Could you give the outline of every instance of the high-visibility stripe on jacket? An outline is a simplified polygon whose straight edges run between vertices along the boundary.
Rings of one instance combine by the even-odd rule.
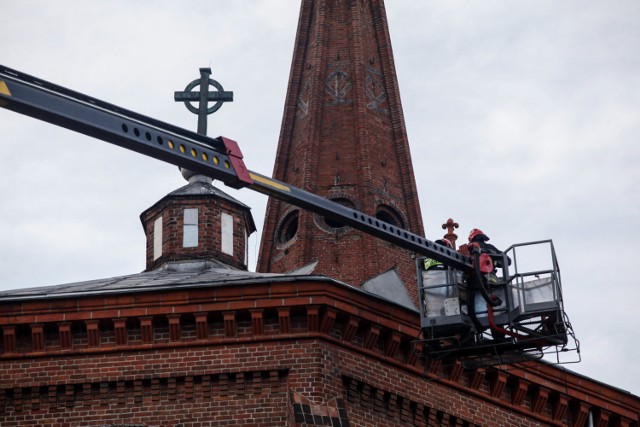
[[[443,263],[435,260],[434,259],[426,258],[424,261],[424,267],[425,271],[430,269],[439,265],[443,265]]]

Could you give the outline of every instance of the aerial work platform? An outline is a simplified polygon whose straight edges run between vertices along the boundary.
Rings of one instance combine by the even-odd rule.
[[[560,272],[552,240],[544,240],[513,245],[500,255],[491,255],[501,267],[491,274],[472,274],[445,267],[431,268],[429,260],[423,257],[417,261],[420,301],[420,312],[426,358],[441,359],[451,357],[460,358],[468,364],[496,364],[541,358],[545,354],[579,350],[563,306]]]

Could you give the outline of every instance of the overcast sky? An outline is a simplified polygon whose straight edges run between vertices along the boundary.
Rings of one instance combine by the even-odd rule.
[[[481,227],[498,247],[534,240],[553,239],[561,267],[566,311],[580,340],[582,362],[566,368],[640,395],[638,308],[640,281],[636,275],[640,256],[640,145],[640,4],[637,0],[585,1],[443,1],[388,0],[386,5],[400,88],[427,237],[434,240],[444,234],[440,226],[449,216],[458,222],[461,241],[473,227]],[[197,118],[173,100],[173,93],[199,77],[198,68],[211,66],[214,78],[236,97],[209,119],[209,135],[225,135],[239,142],[249,169],[271,175],[277,144],[299,10],[298,0],[124,1],[0,0],[0,63],[109,102],[195,131]],[[145,269],[145,241],[138,215],[169,192],[185,184],[175,167],[6,110],[0,110],[0,290],[56,284],[136,273]],[[219,185],[252,208],[259,230],[250,241],[250,263],[255,266],[266,197],[248,190],[237,192]]]

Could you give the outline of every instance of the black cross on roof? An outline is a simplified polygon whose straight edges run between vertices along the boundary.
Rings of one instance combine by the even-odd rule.
[[[198,115],[198,133],[204,135],[207,133],[207,115],[214,113],[221,107],[224,102],[233,102],[233,91],[225,91],[220,83],[210,78],[211,72],[211,68],[200,68],[201,78],[193,81],[187,86],[183,92],[174,92],[174,100],[178,102],[184,102],[187,109],[193,113]],[[216,87],[217,91],[208,92],[209,85]],[[208,106],[210,101],[217,102],[209,108]],[[193,106],[190,102],[198,102],[198,107]],[[192,91],[197,86],[199,86],[199,91]]]

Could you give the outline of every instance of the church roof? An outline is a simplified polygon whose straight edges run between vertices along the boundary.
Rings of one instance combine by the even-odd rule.
[[[248,285],[262,283],[296,281],[319,281],[336,283],[351,288],[358,292],[382,299],[415,311],[415,308],[409,307],[401,301],[394,301],[389,296],[366,291],[331,278],[320,275],[313,275],[306,266],[286,274],[272,273],[259,273],[231,268],[227,265],[217,261],[209,260],[195,260],[171,262],[158,269],[127,275],[65,284],[3,291],[0,292],[0,302],[45,299],[53,299],[84,296],[163,291],[178,289],[235,285]]]
[[[0,301],[5,300],[57,298],[95,294],[146,292],[171,289],[181,287],[193,287],[253,283],[277,279],[296,278],[285,274],[259,273],[233,269],[222,263],[215,261],[208,261],[172,262],[158,269],[129,275],[49,286],[4,291],[0,292]],[[304,280],[331,280],[324,277],[314,276],[307,276]]]
[[[196,181],[195,182],[191,182],[186,185],[171,192],[164,197],[179,196],[215,196],[247,209],[251,208],[240,201],[214,186],[210,182]]]
[[[140,214],[141,218],[148,212],[168,199],[177,198],[183,198],[214,197],[228,202],[246,211],[245,216],[248,223],[249,233],[256,231],[256,227],[253,217],[250,212],[252,208],[213,185],[211,178],[205,177],[201,175],[194,175],[189,179],[189,183],[169,193],[150,207]]]

